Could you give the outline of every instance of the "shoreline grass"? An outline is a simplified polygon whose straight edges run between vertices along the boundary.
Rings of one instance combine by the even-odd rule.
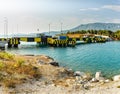
[[[36,79],[41,77],[41,74],[39,68],[36,68],[38,67],[31,65],[33,64],[26,64],[24,59],[22,58],[17,57],[11,54],[4,52],[0,52],[0,84],[3,86],[11,88],[11,87],[13,88],[18,84],[24,83],[24,80],[29,79]]]

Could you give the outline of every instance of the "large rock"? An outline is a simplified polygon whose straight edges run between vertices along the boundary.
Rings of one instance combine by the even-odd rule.
[[[113,77],[113,81],[120,81],[120,75],[117,75]]]
[[[101,76],[102,76],[101,73],[102,72],[96,72],[95,77],[95,79],[100,80]]]
[[[59,63],[55,61],[50,62],[48,63],[51,64],[51,65],[59,67]]]
[[[42,55],[38,56],[40,55],[36,56],[36,61],[41,64],[50,64],[51,62],[51,66],[53,64],[55,64],[55,63],[54,59],[48,56]],[[57,64],[57,63],[56,62],[56,64]]]
[[[111,81],[108,79],[104,81],[106,82],[104,83],[109,83]]]
[[[76,71],[74,72],[74,76],[80,76],[84,79],[88,78],[87,77],[87,76],[84,72]]]
[[[105,81],[104,76],[103,78],[101,72],[96,72],[95,77],[95,79],[99,81],[100,82],[104,82]]]
[[[65,69],[67,74],[68,74],[68,75],[73,77],[74,75],[74,71],[71,69]]]
[[[91,82],[98,82],[98,80],[96,78],[92,78]]]
[[[71,73],[75,72],[71,69],[67,69],[68,72],[73,72]]]
[[[74,76],[81,76],[81,72],[79,71],[75,71],[74,74]]]

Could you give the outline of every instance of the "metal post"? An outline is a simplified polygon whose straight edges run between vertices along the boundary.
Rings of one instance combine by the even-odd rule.
[[[7,40],[8,38],[8,21],[7,17],[4,17],[4,38],[6,35]]]
[[[61,34],[62,32],[62,27],[63,23],[61,23]]]
[[[50,29],[50,23],[49,26],[49,34],[50,36],[50,31],[51,27]]]
[[[5,18],[4,21],[4,39],[6,36],[5,37],[6,34],[6,29]]]
[[[38,34],[39,32],[39,27],[37,30]]]
[[[17,25],[17,33],[19,32],[18,29],[19,31],[18,23]]]

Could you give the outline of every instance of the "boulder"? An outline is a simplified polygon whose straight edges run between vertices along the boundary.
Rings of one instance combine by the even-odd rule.
[[[108,79],[104,81],[106,82],[104,83],[109,83],[111,81]]]
[[[36,61],[37,59],[38,63],[46,64],[50,64],[49,63],[54,61],[54,59],[48,56],[42,55],[38,56],[40,55],[36,56]]]
[[[70,76],[73,76],[74,75],[74,71],[71,69],[65,69],[67,74]]]
[[[59,67],[59,63],[55,61],[51,61],[53,62],[49,62],[49,64],[55,66]]]
[[[117,75],[113,77],[113,81],[119,81],[120,79],[120,75]]]
[[[81,76],[81,72],[79,71],[75,71],[74,74],[74,76]]]
[[[99,77],[99,82],[104,82],[105,80],[105,78],[103,77]]]
[[[100,80],[102,76],[101,73],[102,72],[96,72],[95,77],[95,79]]]
[[[67,71],[72,72],[74,71],[71,69],[67,69]]]
[[[76,76],[76,81],[80,81],[82,78],[80,76]]]
[[[91,82],[98,82],[98,80],[96,78],[92,78]]]
[[[54,61],[54,59],[52,57],[46,56],[46,58],[51,60]]]
[[[84,79],[88,78],[87,77],[87,76],[84,72],[76,71],[74,72],[74,76],[80,76]]]

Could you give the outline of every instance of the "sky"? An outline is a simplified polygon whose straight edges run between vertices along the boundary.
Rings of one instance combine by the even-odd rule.
[[[32,33],[37,33],[49,31],[49,23],[50,25],[50,30],[53,31],[60,31],[61,29],[61,22],[62,24],[62,29],[65,30],[73,28],[81,24],[92,23],[98,22],[115,23],[120,23],[120,0],[0,0],[0,34],[3,34],[5,30],[4,26],[5,24],[5,20],[7,17],[8,25],[8,34],[27,33],[25,34]]]

